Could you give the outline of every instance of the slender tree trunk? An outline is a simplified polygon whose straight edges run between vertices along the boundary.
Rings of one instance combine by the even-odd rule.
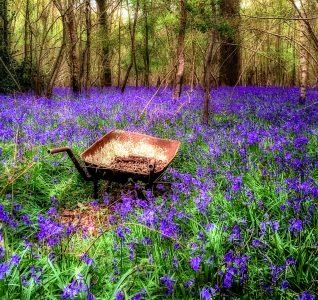
[[[121,81],[121,23],[122,5],[122,1],[120,0],[120,6],[118,16],[118,68],[117,66],[118,71],[118,75],[117,86],[120,87]]]
[[[81,88],[79,76],[79,61],[77,53],[77,38],[75,21],[74,6],[74,0],[70,0],[66,12],[65,17],[65,21],[67,26],[68,38],[69,41],[68,46],[68,50],[69,62],[71,78],[71,84],[73,93],[78,94],[81,90]]]
[[[136,28],[138,16],[139,4],[139,0],[137,0],[135,13],[134,17],[133,26],[131,34],[131,35],[132,55],[134,68],[135,70],[135,85],[137,88],[138,84],[138,76],[139,78],[137,63],[136,55],[135,38]]]
[[[144,60],[145,70],[144,79],[144,83],[146,87],[149,87],[149,82],[150,68],[150,64],[149,45],[149,34],[148,15],[147,0],[144,0],[144,9],[145,27],[145,51]]]
[[[84,5],[80,5],[79,8],[78,22],[79,32],[78,44],[79,56],[79,77],[82,88],[84,86],[86,61],[85,63],[86,55],[86,43],[84,43],[84,39],[83,37],[84,29],[86,32],[86,26],[83,22],[83,16],[85,16],[85,2]],[[85,19],[84,22],[85,24]]]
[[[179,98],[181,94],[183,81],[184,71],[185,59],[184,55],[185,41],[186,25],[187,21],[186,0],[180,0],[180,24],[178,37],[177,54],[177,69],[175,77],[173,96],[173,100],[175,100]]]
[[[124,92],[128,81],[129,75],[130,72],[134,64],[135,68],[136,76],[136,87],[138,84],[138,77],[136,61],[136,57],[135,40],[135,35],[137,22],[139,6],[139,0],[137,0],[134,17],[133,24],[131,27],[130,18],[129,16],[129,29],[131,41],[131,52],[130,63],[127,69],[123,83],[121,90],[122,94]],[[129,12],[128,2],[127,0],[127,4],[128,12]]]
[[[66,32],[66,28],[63,22],[63,30],[62,43],[57,56],[51,69],[51,70],[45,92],[46,97],[51,97],[52,95],[54,85],[57,77],[62,65],[65,53],[67,43],[66,40],[67,33]],[[62,8],[60,4],[57,0],[52,1],[61,13],[62,13]]]
[[[204,102],[203,119],[203,123],[208,124],[209,116],[210,97],[211,87],[211,69],[212,53],[214,41],[214,35],[212,32],[210,35],[209,43],[206,52],[204,63]]]
[[[64,48],[65,43],[67,52],[69,69],[70,74],[70,78],[72,90],[74,94],[78,94],[81,90],[80,77],[79,61],[77,51],[77,37],[75,21],[74,4],[74,0],[68,0],[64,9],[62,3],[66,2],[59,0],[52,0],[57,9],[59,10],[62,17],[63,29],[63,41],[61,49],[58,57],[56,63],[59,68],[62,61]],[[56,76],[53,69],[51,79],[54,83]]]
[[[98,18],[99,16],[99,21],[102,43],[102,69],[103,71],[101,83],[102,86],[111,86],[112,84],[111,60],[109,41],[109,28],[107,14],[107,4],[108,4],[106,0],[96,0],[96,1],[98,8],[99,13]]]
[[[196,49],[194,39],[192,39],[192,66],[191,75],[190,86],[190,90],[191,94],[193,92],[194,84],[195,65],[196,57]]]
[[[45,94],[47,97],[51,97],[53,89],[57,76],[62,65],[66,48],[67,44],[66,39],[67,41],[67,30],[65,25],[65,21],[62,17],[63,28],[63,32],[62,43],[58,54],[51,70],[46,89]],[[65,16],[64,15],[63,8],[61,2],[58,0],[53,0],[53,2],[55,6],[60,12],[61,16]]]
[[[239,13],[240,4],[240,0],[221,0],[220,3],[221,10],[221,14],[224,18],[226,23],[229,25],[231,30],[229,30],[221,36],[222,43],[220,49],[220,62],[221,66],[220,69],[219,84],[232,86],[236,85],[240,75],[240,51],[238,43],[239,34],[238,31],[238,20],[237,16]]]
[[[275,80],[277,85],[279,85],[279,86],[283,84],[283,75],[284,75],[282,71],[282,62],[281,55],[282,51],[281,42],[282,26],[282,22],[280,21],[279,21],[277,30],[277,34],[275,47],[276,53],[276,70],[275,74],[276,80]],[[280,0],[278,1],[279,11],[282,11],[282,0]]]
[[[304,8],[308,8],[310,2],[308,2],[308,0],[299,0],[300,8],[298,8],[296,0],[289,0],[292,4],[298,13],[299,15],[303,20],[302,20],[306,26],[307,27],[306,30],[308,34],[309,38],[310,37],[314,47],[318,52],[318,37],[314,31],[314,30],[309,20],[306,19],[306,9]],[[318,2],[317,0],[316,0],[317,4]]]
[[[296,39],[296,29],[294,29],[294,33],[293,50],[293,86],[296,86],[297,85],[296,80],[297,73],[296,70],[296,41],[295,43]]]
[[[10,55],[9,34],[9,30],[8,9],[8,0],[0,0],[0,56],[3,62],[7,66],[9,65],[10,61]]]
[[[63,38],[63,41],[58,54],[53,65],[51,73],[49,77],[49,78],[45,93],[46,97],[51,97],[52,95],[54,85],[58,74],[63,62],[66,45],[65,38]]]
[[[6,81],[9,77],[16,85],[20,90],[20,87],[10,72],[11,58],[10,50],[9,31],[8,8],[8,0],[0,0],[0,92],[7,92],[9,91],[7,86],[2,86],[2,81]]]
[[[306,35],[308,34],[306,22],[302,20],[300,22],[300,32],[299,30],[300,38],[300,46],[301,44],[300,51],[300,91],[299,104],[303,105],[306,101],[307,84],[308,70],[308,60],[307,39]],[[302,0],[302,2],[301,6],[299,10],[299,13],[302,19],[306,18],[305,8],[307,5],[307,0]]]
[[[86,32],[86,45],[85,54],[86,70],[84,86],[86,91],[90,90],[89,89],[90,82],[91,62],[91,14],[90,0],[86,0],[85,3],[85,12]]]
[[[25,63],[28,61],[29,55],[30,46],[29,41],[29,31],[30,15],[30,4],[29,0],[26,1],[25,15],[24,32],[24,61]]]

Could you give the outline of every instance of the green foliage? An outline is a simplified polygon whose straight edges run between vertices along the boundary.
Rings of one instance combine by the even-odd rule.
[[[10,60],[9,64],[4,67],[0,68],[0,93],[5,93],[20,92],[29,91],[34,89],[34,78],[32,78],[32,73],[35,77],[35,68],[31,65],[30,61],[26,61],[18,62],[14,60]]]
[[[225,21],[218,23],[214,25],[215,30],[219,33],[221,37],[228,39],[234,39],[236,34],[236,29],[232,26],[226,21]]]

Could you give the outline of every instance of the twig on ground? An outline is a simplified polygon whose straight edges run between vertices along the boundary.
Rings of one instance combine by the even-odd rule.
[[[175,113],[172,117],[173,118],[177,116],[177,115],[186,104],[190,104],[191,103],[191,99],[189,94],[190,93],[186,92],[188,97],[188,100],[184,102],[180,105]]]
[[[139,117],[140,119],[145,112],[152,101],[156,96],[159,92],[162,86],[163,82],[165,82],[165,81],[168,76],[173,70],[172,68],[166,75],[161,82],[157,90],[156,91],[149,100],[146,104],[144,108],[140,114]]]
[[[313,106],[318,105],[318,102],[313,102],[315,103],[310,104],[299,109],[297,111],[305,110],[306,109]]]

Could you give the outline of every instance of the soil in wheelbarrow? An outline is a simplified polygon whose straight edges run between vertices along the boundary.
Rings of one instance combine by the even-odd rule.
[[[163,169],[165,167],[166,163],[160,160],[158,161],[154,160],[150,158],[137,156],[132,156],[124,157],[116,156],[112,163],[109,166],[109,168],[114,169],[127,171],[128,172],[132,172],[142,174],[148,174],[149,172],[149,165],[150,163],[154,163],[154,169],[155,171],[159,171]]]
[[[101,167],[129,172],[144,174],[149,174],[149,166],[150,162],[154,162],[154,171],[160,171],[167,165],[167,157],[166,150],[160,147],[152,145],[142,140],[137,143],[129,140],[125,141],[120,141],[115,139],[107,143],[97,151],[85,158],[85,162]]]

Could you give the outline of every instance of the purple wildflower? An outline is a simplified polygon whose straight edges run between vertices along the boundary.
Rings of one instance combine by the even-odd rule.
[[[30,221],[30,217],[27,215],[23,215],[21,218],[24,224],[28,226],[28,225],[32,225],[33,224],[31,220]]]
[[[230,272],[226,272],[223,280],[223,286],[226,288],[230,288],[232,286],[233,282],[233,276]]]
[[[10,263],[8,264],[13,265],[18,265],[20,260],[20,257],[17,255],[13,255],[12,257],[11,255]]]
[[[191,289],[193,286],[195,282],[195,280],[194,279],[190,279],[184,283],[184,285],[186,288],[187,289]]]
[[[284,291],[285,290],[289,288],[289,284],[287,280],[284,280],[281,285],[281,287]]]
[[[212,231],[214,229],[215,225],[213,223],[209,223],[205,225],[207,226],[205,227],[207,231]]]
[[[200,293],[201,299],[204,300],[211,300],[211,295],[209,289],[205,287],[204,286]]]
[[[78,274],[76,279],[73,281],[63,289],[63,292],[61,296],[62,299],[74,299],[78,296],[84,293],[85,294],[90,294],[87,286],[83,279],[83,276],[80,274]],[[92,297],[92,296],[93,295],[89,296]]]
[[[289,221],[289,225],[290,223],[289,230],[291,232],[296,233],[300,232],[303,228],[303,221],[299,219],[292,219],[290,220]]]
[[[304,292],[303,293],[299,295],[298,300],[314,300],[315,298],[315,296],[306,291]]]
[[[80,256],[80,260],[84,261],[87,266],[92,265],[94,263],[94,259],[90,258],[87,254],[84,254]]]
[[[122,291],[120,290],[116,292],[116,294],[115,299],[118,300],[123,300],[124,299],[124,295]]]
[[[0,247],[0,259],[4,258],[5,254],[5,248],[1,246]]]
[[[22,208],[22,204],[18,203],[14,203],[13,207],[14,211],[20,211]]]
[[[286,257],[285,265],[295,265],[296,262],[294,258],[290,257],[288,257],[287,259]]]
[[[191,258],[190,261],[190,265],[193,270],[197,272],[198,271],[200,270],[200,265],[202,258],[198,256]]]
[[[298,150],[301,151],[299,150],[304,150],[304,149],[308,143],[308,138],[304,136],[300,135],[301,136],[296,137],[293,142],[294,147]]]
[[[133,300],[141,300],[141,294],[139,293],[135,295],[130,299]]]
[[[259,239],[254,239],[251,244],[251,247],[254,248],[261,248],[263,244]]]
[[[9,270],[10,264],[5,263],[5,262],[1,263],[0,264],[0,280],[3,280],[5,277],[9,272]]]
[[[167,275],[164,275],[166,276],[160,278],[160,282],[166,286],[166,288],[165,292],[166,296],[172,295],[173,291],[173,283],[176,281],[172,279]]]

